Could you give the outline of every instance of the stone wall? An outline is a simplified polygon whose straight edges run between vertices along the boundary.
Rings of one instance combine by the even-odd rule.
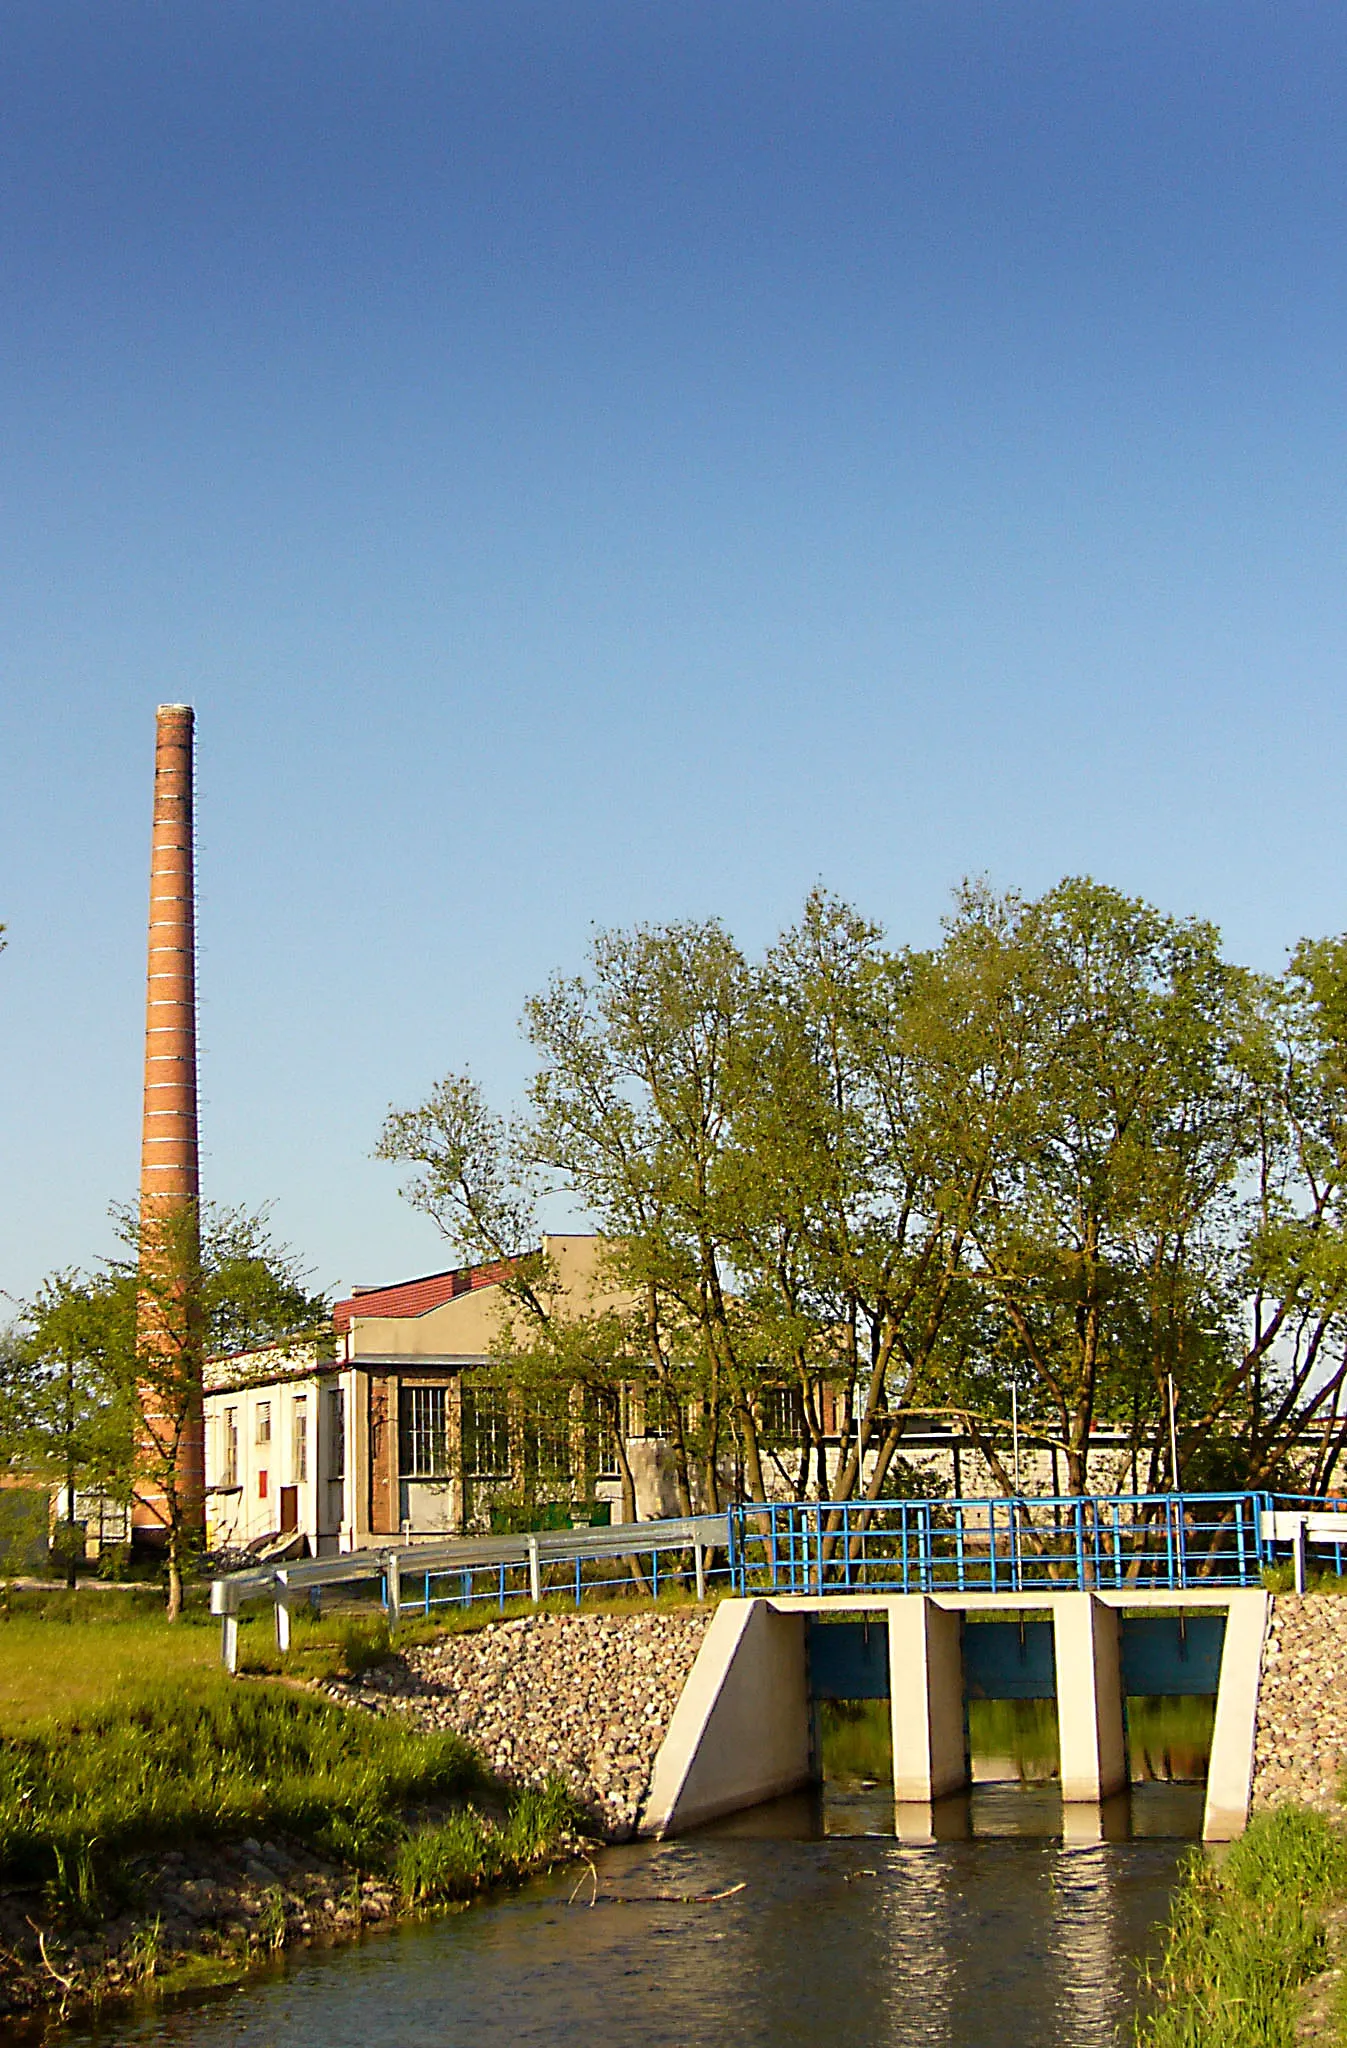
[[[496,1773],[520,1783],[536,1782],[553,1772],[565,1779],[611,1840],[632,1835],[648,1792],[653,1764],[708,1624],[710,1609],[618,1617],[595,1614],[525,1617],[415,1648],[354,1682],[331,1686],[334,1697],[380,1710],[402,1712],[424,1727],[450,1729],[471,1741]]]
[[[1342,1812],[1336,1791],[1347,1761],[1347,1597],[1285,1595],[1275,1597],[1263,1659],[1256,1732],[1253,1801],[1254,1810],[1288,1799],[1300,1800],[1322,1811]]]

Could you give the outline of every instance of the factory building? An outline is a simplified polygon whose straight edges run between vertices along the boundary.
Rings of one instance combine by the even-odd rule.
[[[577,1512],[621,1519],[621,1489],[615,1466],[578,1409],[572,1426],[534,1423],[520,1397],[487,1372],[506,1309],[501,1264],[446,1270],[390,1286],[361,1289],[334,1306],[332,1339],[212,1359],[207,1363],[206,1428],[208,1548],[239,1552],[268,1538],[287,1539],[303,1554],[319,1555],[409,1537],[449,1534],[490,1527],[493,1504],[530,1490],[561,1505],[582,1490]],[[592,1312],[617,1303],[596,1281],[597,1238],[548,1236],[543,1247],[568,1297]],[[662,1444],[643,1444],[634,1457],[638,1516],[669,1512]]]

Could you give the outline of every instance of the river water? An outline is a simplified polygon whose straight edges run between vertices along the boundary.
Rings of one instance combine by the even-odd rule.
[[[1061,1806],[1051,1785],[985,1784],[945,1809],[934,1843],[900,1841],[887,1788],[851,1784],[783,1801],[677,1841],[609,1849],[577,1887],[574,1869],[455,1916],[366,1938],[354,1947],[287,1958],[270,1977],[184,2008],[130,2015],[68,2039],[112,2048],[553,2048],[910,2048],[1094,2048],[1130,2038],[1141,1957],[1154,1953],[1179,1859],[1201,1811],[1199,1786],[1142,1785],[1113,1808],[1108,1831],[1128,1838],[1069,1848],[1061,1838]]]

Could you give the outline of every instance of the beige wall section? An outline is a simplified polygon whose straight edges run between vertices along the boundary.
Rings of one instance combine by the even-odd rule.
[[[421,1356],[477,1359],[490,1353],[499,1336],[506,1300],[499,1283],[470,1290],[419,1316],[385,1317],[353,1315],[349,1338],[350,1357]],[[604,1241],[592,1236],[548,1235],[542,1240],[568,1301],[578,1313],[597,1312],[611,1306],[627,1306],[631,1300],[602,1284],[597,1272]]]
[[[640,1833],[662,1837],[785,1793],[809,1781],[811,1773],[804,1616],[779,1612],[764,1600],[727,1599],[716,1609],[656,1760]]]
[[[965,1755],[961,1615],[942,1608],[925,1596],[909,1596],[887,1603],[894,1797],[897,1802],[929,1802],[962,1787],[967,1781],[967,1760]]]
[[[1263,1649],[1268,1624],[1268,1596],[1262,1591],[1235,1591],[1230,1594],[1218,1686],[1203,1824],[1203,1839],[1211,1841],[1231,1840],[1242,1833],[1248,1819],[1254,1759],[1257,1707]]]
[[[1052,1602],[1062,1796],[1065,1803],[1104,1800],[1127,1785],[1127,1766],[1123,1726],[1118,1614],[1089,1592],[1055,1595]]]

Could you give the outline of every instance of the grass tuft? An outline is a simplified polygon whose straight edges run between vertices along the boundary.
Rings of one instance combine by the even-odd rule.
[[[471,1808],[458,1811],[443,1822],[411,1832],[398,1846],[391,1862],[401,1900],[414,1909],[467,1898],[480,1889],[517,1877],[538,1865],[560,1842],[577,1831],[581,1819],[572,1796],[560,1780],[551,1779],[542,1788],[530,1788],[520,1793],[503,1823],[496,1823]]]
[[[1347,1837],[1334,1823],[1307,1809],[1289,1806],[1256,1817],[1219,1869],[1198,1851],[1190,1857],[1174,1902],[1165,1956],[1150,1981],[1158,2008],[1136,2026],[1141,2048],[1295,2048],[1299,1988],[1326,1963],[1322,1908],[1347,1888]]]

